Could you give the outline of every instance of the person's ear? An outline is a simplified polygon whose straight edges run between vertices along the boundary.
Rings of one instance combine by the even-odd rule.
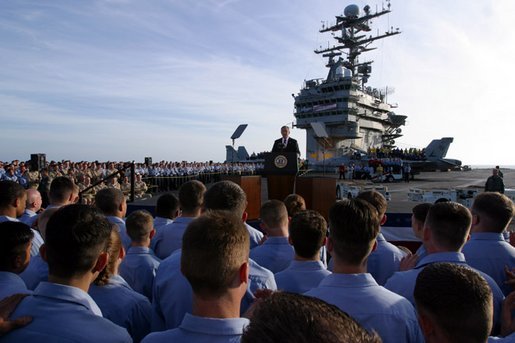
[[[245,222],[247,221],[248,217],[248,213],[245,211],[242,216],[242,221]]]
[[[292,241],[291,236],[288,236],[288,243],[293,246],[293,245]]]
[[[435,330],[435,326],[431,318],[423,312],[419,311],[418,316],[418,321],[423,334],[426,338],[431,336],[434,334]]]
[[[48,262],[47,257],[46,245],[44,243],[40,246],[39,251],[40,255],[42,259],[46,262]]]
[[[245,262],[240,266],[238,275],[240,284],[243,283],[247,284],[248,283],[249,271],[249,263],[247,262]]]
[[[387,220],[387,216],[386,214],[382,216],[384,217],[381,219],[381,223],[380,224],[381,226],[384,225],[384,224]]]
[[[92,270],[93,273],[97,272],[101,272],[107,265],[109,260],[109,254],[106,252],[101,252],[98,257],[96,262]]]
[[[150,232],[149,235],[149,239],[151,239],[155,236],[156,232],[157,231],[153,228]]]

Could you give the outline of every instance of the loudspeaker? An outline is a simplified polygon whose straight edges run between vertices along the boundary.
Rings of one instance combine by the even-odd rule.
[[[33,171],[38,171],[45,167],[46,167],[46,154],[43,154],[40,153],[36,154],[31,154],[30,165],[30,170]]]
[[[145,165],[148,167],[152,165],[152,157],[145,157]]]

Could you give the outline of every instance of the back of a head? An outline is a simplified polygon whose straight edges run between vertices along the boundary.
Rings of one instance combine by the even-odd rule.
[[[120,206],[125,200],[125,198],[122,191],[114,188],[104,188],[99,190],[95,196],[95,206],[99,209],[106,215],[115,215],[117,212]]]
[[[21,185],[16,182],[5,180],[0,181],[0,209],[9,207],[18,199],[22,198],[26,191]]]
[[[168,192],[169,193],[162,194],[158,199],[156,204],[155,211],[156,216],[164,218],[174,219],[179,208],[179,201],[176,196],[172,193]]]
[[[204,195],[206,191],[206,186],[201,182],[196,180],[192,180],[185,183],[180,187],[179,192],[179,201],[181,209],[186,212],[190,212],[195,210],[203,205],[204,199]]]
[[[325,219],[317,212],[312,210],[302,211],[293,216],[290,222],[289,229],[289,235],[296,254],[297,255],[303,258],[310,259],[314,258],[318,253],[323,244],[327,234],[327,224]]]
[[[204,196],[204,207],[208,210],[219,210],[236,212],[234,213],[241,217],[245,210],[247,203],[246,195],[242,188],[237,184],[231,181],[221,181],[214,184],[207,190]]]
[[[126,227],[127,233],[133,242],[141,242],[147,238],[148,238],[150,233],[153,229],[153,217],[148,211],[144,210],[136,210],[129,215],[126,220]]]
[[[346,199],[335,203],[331,208],[329,214],[330,237],[333,243],[334,251],[338,258],[352,264],[359,264],[370,252],[374,241],[379,233],[379,225],[380,221],[375,208],[367,201],[360,199]]]
[[[115,224],[111,224],[112,229],[108,240],[106,246],[106,252],[108,253],[109,257],[106,267],[100,272],[96,278],[93,283],[96,285],[101,286],[107,285],[111,276],[115,275],[118,265],[118,260],[120,256],[120,252],[122,248],[122,242],[120,234],[117,229]]]
[[[298,212],[306,210],[306,205],[305,201],[303,197],[297,194],[290,194],[284,199],[284,203],[287,209],[289,217],[293,217]]]
[[[60,207],[55,207],[51,208],[48,208],[43,211],[38,217],[37,222],[37,227],[40,232],[41,236],[42,236],[44,240],[46,236],[46,227],[48,222],[50,218],[59,208]]]
[[[249,324],[245,329],[241,339],[241,343],[263,343],[282,342],[309,343],[314,342],[337,343],[378,343],[382,341],[376,333],[370,333],[351,317],[338,308],[319,299],[302,295],[284,292],[274,292],[268,297],[257,303],[252,313]]]
[[[100,252],[105,251],[110,234],[112,229],[111,225],[103,215],[95,208],[87,205],[74,204],[62,207],[51,216],[47,224],[46,231],[46,248],[47,260],[49,267],[49,274],[65,278],[83,275],[91,270]]]
[[[460,251],[467,239],[470,231],[472,217],[468,209],[459,203],[453,202],[443,202],[432,205],[428,212],[424,226],[425,229],[431,230],[433,243],[442,249],[449,251]]]
[[[260,212],[260,219],[268,228],[273,229],[281,228],[284,224],[285,227],[288,223],[288,215],[287,210],[283,202],[276,200],[268,200],[261,205]]]
[[[485,279],[477,272],[467,267],[456,264],[446,263],[435,263],[424,268],[418,275],[414,291],[414,296],[417,309],[422,321],[426,315],[443,331],[449,342],[465,342],[469,343],[478,342],[485,343],[492,328],[493,320],[493,299],[491,290]]]
[[[188,280],[195,294],[204,298],[215,298],[225,293],[229,288],[242,263],[247,262],[249,254],[249,235],[241,219],[230,212],[224,211],[209,211],[190,223],[184,234],[182,244],[181,271]]]
[[[0,224],[0,271],[15,272],[16,266],[18,262],[25,262],[16,260],[27,259],[26,252],[30,255],[30,251],[27,250],[34,235],[30,227],[23,223],[12,221],[6,221],[1,223]]]
[[[381,220],[384,215],[385,215],[387,208],[387,201],[385,197],[380,193],[378,191],[372,190],[368,190],[370,191],[364,191],[358,194],[356,198],[364,200],[370,203],[375,208],[379,215]]]
[[[412,213],[416,220],[417,220],[422,223],[426,222],[425,221],[430,208],[433,205],[430,203],[422,203],[418,204],[412,208]]]
[[[509,199],[506,195],[495,192],[485,192],[477,195],[475,198],[471,209],[472,213],[478,215],[480,221],[484,221],[487,229],[492,232],[496,232],[500,233],[504,231],[511,221],[514,215],[514,205],[511,199]]]
[[[70,198],[75,189],[73,181],[68,178],[63,176],[59,176],[52,180],[50,187],[49,193],[48,194],[51,204],[62,204],[67,202]]]

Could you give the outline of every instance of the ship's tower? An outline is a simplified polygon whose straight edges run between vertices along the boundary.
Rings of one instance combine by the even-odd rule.
[[[324,49],[318,49],[313,52],[328,58],[327,66],[329,71],[326,79],[318,79],[306,80],[304,86],[295,97],[295,108],[296,126],[306,130],[307,138],[307,159],[311,162],[319,162],[323,160],[349,155],[356,151],[365,152],[372,147],[394,146],[394,139],[401,136],[401,126],[405,124],[406,116],[396,115],[386,100],[391,88],[378,89],[366,86],[372,70],[372,61],[360,62],[359,57],[362,53],[376,49],[370,46],[374,41],[399,34],[399,30],[392,27],[382,34],[370,35],[372,19],[390,13],[390,3],[387,1],[387,7],[372,14],[369,5],[364,7],[362,13],[357,5],[349,5],[344,10],[344,14],[336,16],[335,25],[322,26],[321,33],[331,32],[337,44]],[[318,132],[322,126],[328,134],[323,138],[318,137],[314,129],[314,125]]]

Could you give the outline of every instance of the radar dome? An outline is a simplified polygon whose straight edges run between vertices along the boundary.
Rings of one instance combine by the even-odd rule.
[[[347,17],[359,17],[359,13],[360,11],[358,6],[354,4],[353,4],[346,6],[344,10],[344,15]]]

